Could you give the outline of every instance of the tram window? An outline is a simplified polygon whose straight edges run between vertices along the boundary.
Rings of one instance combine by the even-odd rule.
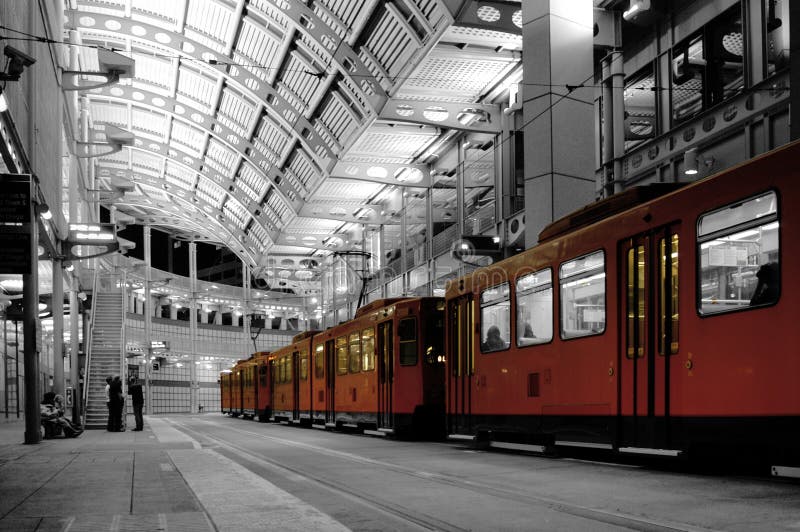
[[[668,241],[663,238],[659,240],[659,281],[658,285],[659,297],[659,354],[678,354],[679,338],[679,273],[678,260],[679,238],[677,234],[671,234]],[[669,340],[669,349],[665,346]]]
[[[260,366],[259,367],[259,378],[260,386],[262,387],[266,387],[267,385],[267,367],[266,365],[262,365]]]
[[[314,372],[315,378],[319,379],[324,377],[324,345],[321,344],[316,346],[315,350],[314,363]]]
[[[487,289],[482,292],[480,297],[481,313],[480,317],[481,337],[481,352],[485,353],[503,350],[508,348],[510,343],[510,316],[509,283],[506,282]]]
[[[370,371],[374,370],[375,359],[374,355],[375,349],[375,345],[374,338],[375,334],[373,328],[368,328],[363,330],[361,334],[362,348],[362,371]]]
[[[350,333],[349,340],[349,373],[357,373],[361,371],[361,349],[360,336],[359,332]]]
[[[552,270],[548,268],[518,278],[516,282],[516,306],[517,328],[516,333],[518,346],[525,346],[549,342],[553,335],[553,307]]]
[[[776,303],[780,292],[779,243],[779,215],[777,207],[777,195],[771,191],[766,193],[723,208],[701,216],[698,221],[699,267],[699,295],[698,309],[702,316]]]
[[[399,362],[401,366],[411,366],[417,364],[417,330],[415,318],[406,318],[399,321],[398,332],[400,345]]]
[[[285,382],[289,383],[293,381],[292,366],[292,358],[289,356],[287,356],[283,359],[285,367]]]
[[[348,368],[348,353],[347,336],[341,336],[336,338],[337,373],[337,375],[343,375],[347,374]]]
[[[298,353],[299,358],[300,374],[299,379],[304,381],[307,380],[308,374],[308,360],[307,353],[304,349]]]
[[[559,273],[561,318],[561,338],[566,339],[593,335],[603,333],[606,325],[605,276],[605,262],[603,250],[566,262],[561,265]]]

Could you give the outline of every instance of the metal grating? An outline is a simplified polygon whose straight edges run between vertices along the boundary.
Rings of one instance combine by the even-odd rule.
[[[171,84],[174,77],[173,73],[174,67],[172,60],[141,53],[135,53],[131,55],[136,62],[136,79],[147,83],[155,87],[159,87],[163,90],[171,89]]]
[[[186,16],[186,35],[218,51],[222,51],[225,47],[219,48],[225,41],[230,32],[233,21],[233,10],[227,6],[215,0],[189,0]]]
[[[271,35],[270,28],[259,25],[249,18],[244,18],[233,56],[234,62],[246,65],[253,65],[243,67],[249,72],[263,81],[272,80],[279,65],[281,57],[278,52],[283,35],[278,33]]]
[[[236,181],[237,185],[254,201],[259,202],[264,193],[268,184],[268,180],[257,170],[250,164],[250,163],[244,162],[241,166]]]
[[[190,189],[195,185],[197,178],[196,172],[170,160],[167,160],[165,166],[165,177],[168,182],[175,184],[183,188]]]
[[[212,110],[209,106],[214,100],[216,85],[216,81],[199,72],[189,68],[184,65],[179,70],[179,74],[176,98],[180,101],[189,105],[198,108],[202,113],[211,114]]]
[[[123,128],[128,127],[128,108],[126,104],[121,102],[116,102],[90,97],[90,109],[96,129],[98,124],[106,123],[115,125]]]
[[[206,153],[205,162],[212,168],[218,172],[225,175],[231,174],[239,159],[240,154],[222,144],[214,138],[210,138]]]
[[[164,113],[153,111],[137,106],[133,106],[130,115],[132,128],[137,129],[137,138],[141,137],[143,132],[149,132],[152,136],[152,140],[162,141],[166,135],[168,121]]]
[[[206,136],[205,132],[178,119],[174,119],[172,124],[171,137],[171,144],[175,144],[177,148],[182,150],[194,158],[199,158],[204,144]]]
[[[381,78],[385,72],[390,77],[397,75],[410,59],[416,48],[415,38],[401,16],[392,5],[387,3],[385,12],[366,42],[364,48],[369,54],[361,58],[371,69],[376,78]]]
[[[197,194],[205,201],[219,210],[222,206],[222,202],[227,195],[226,192],[210,180],[204,176],[200,176],[198,180],[197,189]]]
[[[220,123],[228,127],[241,137],[244,137],[249,131],[255,110],[256,104],[251,100],[229,88],[223,91],[219,107],[219,112],[217,117]]]
[[[266,204],[273,212],[277,221],[286,222],[288,216],[291,212],[287,204],[276,194],[269,194],[266,200]]]
[[[313,184],[321,177],[321,171],[317,165],[313,163],[308,155],[301,149],[297,149],[293,154],[291,159],[285,170],[293,175],[300,184],[302,188],[308,189]]]
[[[240,229],[244,229],[246,224],[249,219],[249,213],[238,201],[232,198],[228,198],[223,207],[223,211],[227,218],[235,222]]]

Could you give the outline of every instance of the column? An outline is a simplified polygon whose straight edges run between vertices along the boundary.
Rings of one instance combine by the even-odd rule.
[[[54,382],[53,391],[57,394],[64,396],[65,385],[64,374],[63,340],[64,332],[64,307],[63,302],[64,298],[63,279],[62,260],[55,258],[52,262],[52,296],[51,303],[53,319],[53,370]]]
[[[248,306],[250,298],[250,265],[243,261],[242,268],[242,290],[242,326],[245,342],[244,358],[248,358],[251,354],[250,349],[251,344],[249,314]]]
[[[594,128],[585,125],[594,124],[593,103],[593,6],[590,0],[522,2],[524,61],[523,113],[525,152],[525,214],[526,218],[525,245],[531,248],[538,240],[538,233],[550,222],[594,200],[595,192],[594,167]]]
[[[150,379],[152,343],[152,320],[154,308],[151,292],[152,277],[151,266],[152,262],[151,251],[151,229],[149,225],[143,226],[143,238],[145,262],[145,277],[144,288],[145,292],[144,307],[145,347],[145,362],[144,366],[145,382],[145,413],[149,415],[153,414],[152,405],[152,389],[150,383]]]
[[[33,201],[29,201],[30,237],[29,256],[31,268],[30,273],[23,275],[23,322],[25,387],[24,400],[25,427],[24,444],[35,444],[41,442],[39,403],[43,394],[40,388],[39,372],[40,368],[39,360],[38,337],[40,333],[38,314],[38,229]],[[35,187],[31,185],[31,192],[35,191]]]
[[[197,376],[197,363],[198,358],[197,347],[197,255],[196,242],[189,242],[189,265],[190,287],[189,313],[190,339],[191,350],[190,365],[190,413],[198,413],[199,397],[199,386]]]
[[[78,294],[79,288],[79,281],[74,271],[71,277],[71,285],[69,305],[70,305],[70,379],[74,389],[72,421],[82,425],[83,423],[79,416],[82,411],[81,404],[83,400],[83,395],[81,385],[81,381],[85,381],[85,376],[81,380],[80,373],[79,344],[79,328],[80,318]]]

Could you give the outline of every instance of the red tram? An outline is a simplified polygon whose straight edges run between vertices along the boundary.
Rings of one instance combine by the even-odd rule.
[[[358,429],[384,435],[395,434],[429,436],[442,435],[444,428],[444,300],[440,298],[400,298],[375,301],[359,309],[353,319],[318,333],[314,331],[301,333],[294,337],[291,344],[269,353],[258,353],[249,359],[238,362],[231,372],[221,374],[222,411],[237,416],[259,414],[259,419],[302,424],[319,428]]]
[[[476,438],[501,447],[542,449],[551,446],[600,447],[620,452],[671,455],[708,451],[756,452],[776,462],[797,462],[800,448],[795,439],[800,421],[800,388],[795,384],[800,373],[800,330],[789,307],[799,296],[800,226],[800,143],[795,143],[693,184],[668,192],[650,187],[635,189],[583,209],[548,226],[541,234],[538,246],[449,283],[446,293],[447,429],[452,438]]]

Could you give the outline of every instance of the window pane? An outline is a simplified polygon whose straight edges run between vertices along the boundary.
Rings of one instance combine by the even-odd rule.
[[[290,356],[286,356],[285,358],[284,356],[284,361],[286,368],[286,382],[291,382],[293,378],[293,368],[292,359]]]
[[[655,78],[652,66],[648,66],[636,76],[626,82],[624,91],[625,127],[625,149],[628,150],[642,143],[644,140],[654,138],[656,134],[656,103]]]
[[[703,237],[710,235],[718,231],[723,231],[742,224],[753,224],[758,219],[777,215],[777,195],[771,191],[761,195],[720,209],[700,217],[698,224],[698,239],[704,241]]]
[[[481,314],[480,318],[481,330],[481,351],[485,353],[508,349],[510,341],[510,302],[509,297],[510,287],[509,283],[504,283],[483,291],[480,298],[481,302]]]
[[[552,324],[553,320],[552,311],[552,269],[546,269],[520,277],[516,282],[517,342],[517,346],[523,346],[549,342],[552,338],[553,332]]]
[[[300,351],[298,355],[300,362],[300,377],[299,375],[300,380],[307,380],[308,374],[308,359],[306,351]]]
[[[672,70],[672,88],[673,122],[678,123],[691,117],[703,110],[703,100],[705,60],[702,36],[698,36],[686,44],[677,46],[673,49]]]
[[[603,251],[599,251],[587,256],[576,259],[562,264],[560,270],[561,326],[561,336],[566,339],[602,333],[605,329],[606,316],[605,303],[605,264]]]
[[[369,371],[374,370],[374,329],[370,328],[362,330],[362,361],[363,371]]]
[[[737,5],[725,14],[719,17],[712,22],[708,31],[709,37],[709,67],[708,77],[710,105],[714,105],[739,93],[744,87],[744,43],[742,27],[741,6]]]
[[[342,375],[347,374],[348,368],[348,358],[347,360],[348,352],[347,340],[346,336],[336,337],[337,372],[338,375]]]
[[[360,336],[358,332],[350,333],[349,346],[349,369],[350,373],[356,373],[361,371],[361,349]]]
[[[400,350],[399,359],[400,365],[405,366],[412,365],[416,365],[417,361],[417,345],[416,322],[416,318],[405,318],[400,321],[399,326]]]
[[[315,367],[315,377],[319,379],[324,377],[324,346],[321,344],[316,346],[315,351],[315,359],[314,363]]]
[[[789,0],[763,0],[764,4],[764,11],[767,15],[767,48],[766,52],[767,62],[767,75],[771,75],[784,68],[789,66],[789,24],[790,20],[789,15]]]
[[[771,304],[776,302],[780,293],[779,242],[779,221],[774,221],[767,224],[757,226],[712,239],[701,244],[700,251],[701,291],[700,314],[709,314],[739,309],[744,307]]]
[[[670,235],[669,247],[667,247],[664,239],[660,239],[659,248],[660,263],[659,270],[660,274],[659,291],[660,308],[659,329],[659,354],[665,354],[665,344],[667,340],[667,331],[670,335],[670,345],[669,354],[677,354],[679,342],[678,284],[678,235]],[[668,291],[664,293],[665,285]],[[669,278],[670,285],[666,285]]]

